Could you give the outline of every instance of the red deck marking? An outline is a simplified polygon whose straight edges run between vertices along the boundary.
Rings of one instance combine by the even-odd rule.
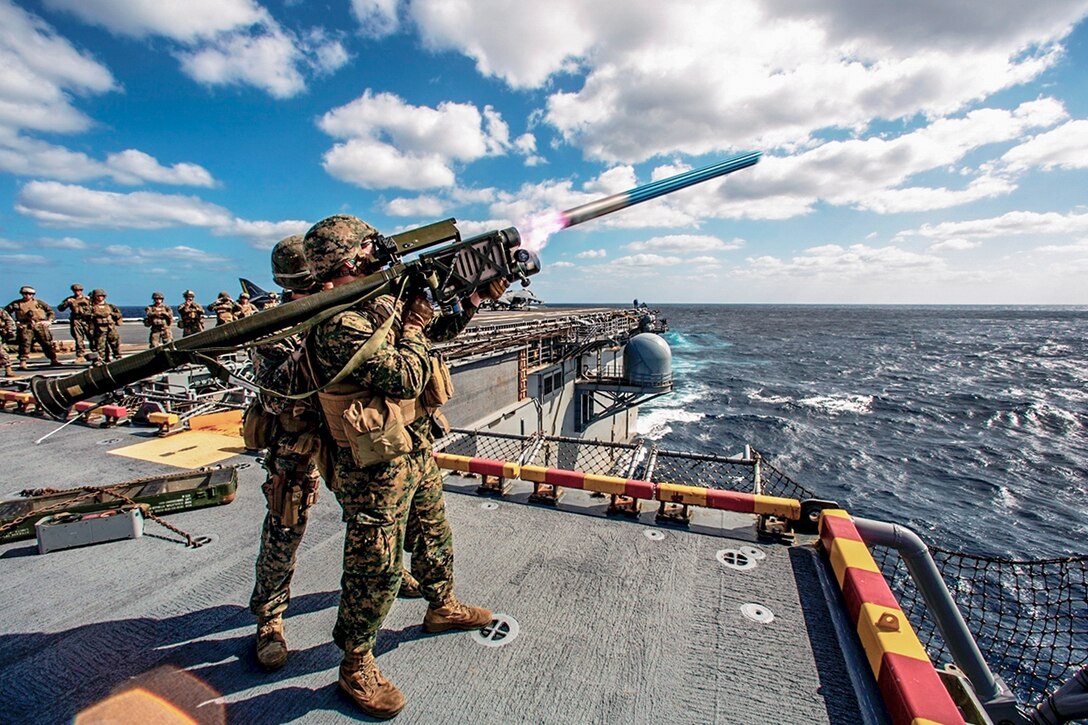
[[[624,495],[647,500],[653,500],[655,496],[653,483],[644,480],[634,479],[628,479],[625,486]]]
[[[755,500],[754,495],[750,494],[714,489],[709,489],[707,493],[707,506],[711,508],[746,513],[755,513]]]
[[[862,604],[869,603],[896,609],[900,609],[897,601],[881,573],[853,567],[847,567],[842,584],[842,592],[851,622],[857,622],[861,609]]]
[[[878,681],[878,685],[893,723],[897,725],[909,725],[918,718],[946,725],[963,724],[964,720],[944,687],[930,662],[894,653],[885,653]]]
[[[584,488],[584,481],[585,473],[552,468],[548,470],[545,478],[547,484],[571,488],[580,489]]]

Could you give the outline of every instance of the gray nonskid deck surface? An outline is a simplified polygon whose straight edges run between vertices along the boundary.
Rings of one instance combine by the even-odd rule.
[[[656,723],[857,722],[857,711],[820,595],[811,550],[763,545],[767,556],[754,571],[731,571],[715,561],[717,550],[751,543],[668,528],[659,542],[646,538],[647,525],[502,501],[493,510],[452,479],[446,503],[455,534],[457,591],[464,599],[513,616],[521,626],[519,637],[503,648],[484,648],[463,632],[426,636],[420,628],[425,602],[398,599],[378,636],[377,653],[383,672],[403,689],[409,701],[398,723]],[[231,723],[356,720],[358,712],[336,693],[335,681],[340,652],[330,641],[338,597],[343,532],[337,505],[327,491],[316,506],[300,555],[286,627],[292,654],[284,670],[266,675],[252,658],[253,620],[247,609],[264,502],[259,490],[262,471],[255,464],[242,471],[237,500],[228,506],[170,516],[171,523],[214,541],[199,550],[186,550],[151,522],[144,538],[38,556],[32,540],[0,546],[0,722],[62,722],[137,676],[165,665],[186,670],[220,695],[205,708],[224,707]],[[80,427],[33,448],[29,442],[54,427],[48,420],[0,414],[0,454],[8,474],[0,490],[8,492],[29,486],[112,482],[168,468],[105,454],[105,448],[139,441],[140,429],[96,430]],[[775,621],[763,626],[742,617],[740,605],[754,601],[774,611]]]

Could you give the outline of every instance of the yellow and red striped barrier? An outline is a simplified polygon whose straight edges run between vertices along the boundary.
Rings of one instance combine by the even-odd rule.
[[[434,456],[440,468],[466,473],[516,478],[531,482],[625,496],[639,499],[693,505],[714,509],[756,514],[769,514],[796,521],[801,517],[800,502],[796,500],[759,494],[750,494],[669,483],[655,483],[645,480],[624,478],[553,468],[436,452]]]
[[[848,614],[855,623],[860,640],[892,721],[898,725],[962,724],[964,720],[941,681],[923,647],[848,514],[840,509],[828,509],[821,512],[819,527],[821,542],[842,592]]]

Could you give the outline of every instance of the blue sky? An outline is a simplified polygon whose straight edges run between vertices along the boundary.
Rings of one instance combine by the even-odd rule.
[[[117,304],[144,304],[157,289],[175,304],[188,286],[209,302],[221,288],[237,292],[239,275],[270,286],[268,251],[276,241],[330,214],[351,212],[389,234],[453,215],[466,235],[513,224],[748,150],[764,152],[757,167],[553,235],[540,252],[545,270],[533,280],[536,294],[551,302],[722,302],[1088,304],[1088,0],[949,2],[945,0],[694,0],[660,1],[332,0],[320,3],[243,0],[0,0],[0,292],[14,298],[24,283],[55,304],[73,281],[106,288]]]

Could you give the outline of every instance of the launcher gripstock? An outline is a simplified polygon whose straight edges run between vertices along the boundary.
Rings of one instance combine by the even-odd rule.
[[[529,276],[541,271],[537,254],[520,248],[520,235],[514,227],[489,232],[462,240],[453,218],[378,240],[379,257],[388,265],[380,271],[350,283],[327,290],[191,336],[62,378],[34,377],[31,382],[31,389],[41,407],[55,417],[63,420],[74,403],[118,390],[137,381],[188,363],[199,363],[234,350],[305,322],[336,308],[365,301],[379,295],[399,290],[402,281],[407,277],[409,290],[429,289],[433,300],[441,305],[450,304],[501,277],[527,284]],[[402,258],[415,252],[420,256],[406,262]]]

